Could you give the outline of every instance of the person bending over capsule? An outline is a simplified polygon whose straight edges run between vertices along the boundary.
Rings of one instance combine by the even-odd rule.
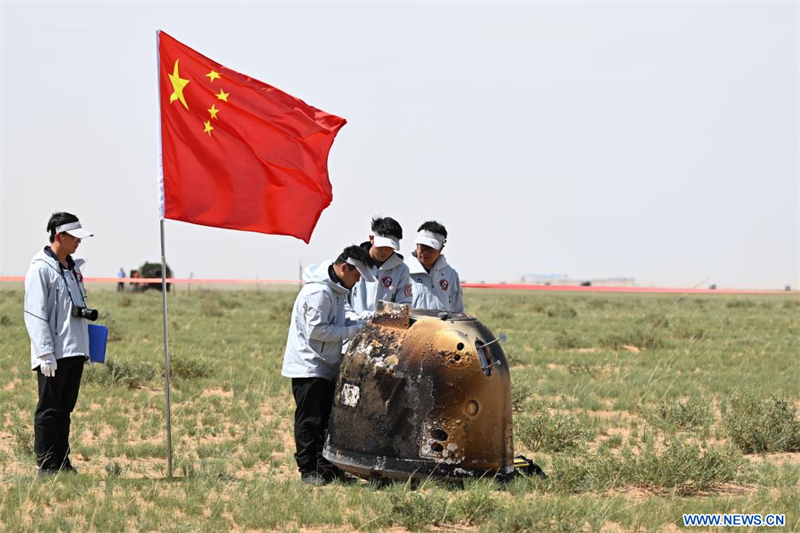
[[[323,485],[343,477],[343,473],[322,456],[325,435],[333,402],[335,380],[342,357],[342,343],[356,335],[364,322],[348,320],[345,315],[345,303],[348,292],[362,276],[368,281],[373,281],[368,252],[354,245],[345,248],[336,260],[309,266],[303,274],[305,284],[296,298],[293,308],[281,375],[292,379],[292,390],[296,405],[294,427],[296,450],[295,456],[302,482],[313,485]]]

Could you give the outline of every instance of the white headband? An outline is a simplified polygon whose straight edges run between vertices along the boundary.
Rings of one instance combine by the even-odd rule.
[[[359,260],[355,259],[351,257],[346,258],[346,263],[347,263],[355,267],[359,272],[363,278],[367,281],[371,282],[375,280],[370,268],[366,266],[366,264]]]
[[[414,242],[418,244],[426,245],[439,251],[446,242],[446,238],[441,234],[425,230],[423,230],[418,232]]]
[[[373,237],[374,246],[379,247],[392,247],[395,251],[399,251],[400,247],[399,240],[392,236],[388,235],[383,235],[371,234],[372,239]]]
[[[81,238],[92,237],[94,233],[82,228],[81,222],[77,221],[75,222],[67,223],[57,227],[54,230],[56,234],[65,232],[72,236],[77,238]]]

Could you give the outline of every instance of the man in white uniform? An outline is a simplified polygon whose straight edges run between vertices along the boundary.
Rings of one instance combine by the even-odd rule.
[[[291,378],[293,395],[296,403],[295,424],[296,459],[302,482],[313,485],[325,485],[341,475],[340,471],[322,456],[324,439],[332,407],[335,381],[342,356],[342,342],[355,336],[363,323],[348,320],[345,315],[345,302],[348,292],[362,276],[373,280],[368,264],[368,253],[354,244],[344,249],[337,259],[308,267],[304,273],[305,284],[299,293],[294,304],[283,363],[282,375]]]
[[[405,304],[411,304],[411,296],[405,293],[409,283],[409,270],[403,260],[403,256],[398,253],[403,235],[402,228],[397,221],[389,217],[374,217],[372,221],[370,239],[360,245],[368,253],[373,264],[371,272],[376,280],[368,281],[362,277],[351,290],[346,307],[348,317],[357,320],[369,320],[373,316],[377,302],[381,300]]]
[[[53,213],[47,224],[50,245],[45,247],[34,256],[25,278],[24,318],[31,342],[31,369],[37,372],[39,398],[34,419],[34,446],[38,475],[43,476],[61,471],[76,472],[69,459],[69,439],[71,415],[77,401],[84,364],[89,356],[88,321],[97,319],[97,311],[87,308],[82,274],[71,254],[75,253],[83,238],[91,237],[92,233],[83,228],[75,215],[64,212]]]
[[[435,221],[428,221],[420,226],[415,241],[416,249],[410,258],[406,260],[410,273],[410,282],[407,288],[407,292],[412,298],[411,308],[428,309],[459,313],[464,313],[463,297],[458,274],[447,262],[442,252],[447,238],[447,231],[443,225]]]

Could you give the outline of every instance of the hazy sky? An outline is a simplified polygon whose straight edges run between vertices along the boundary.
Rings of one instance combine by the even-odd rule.
[[[404,227],[403,253],[410,253],[416,227],[430,217],[445,223],[450,235],[445,254],[466,281],[515,281],[525,273],[566,274],[576,278],[635,277],[640,285],[692,286],[705,281],[723,287],[779,288],[785,284],[800,287],[800,19],[797,2],[419,3],[2,3],[0,273],[24,275],[31,256],[47,242],[46,221],[53,210],[72,211],[97,234],[80,245],[89,276],[108,276],[160,257],[157,193],[157,141],[156,28],[222,64],[289,92],[314,106],[349,120],[334,143],[328,163],[335,200],[322,216],[309,246],[296,239],[166,222],[167,258],[177,276],[228,278],[297,278],[298,264],[334,257],[345,245],[365,240],[373,214],[393,215]]]

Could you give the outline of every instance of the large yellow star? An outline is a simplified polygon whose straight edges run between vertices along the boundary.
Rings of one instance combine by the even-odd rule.
[[[216,95],[215,96],[219,99],[224,101],[227,102],[227,97],[228,97],[230,93],[226,93],[221,89],[220,88],[220,93]]]
[[[210,78],[210,82],[212,82],[216,79],[220,79],[221,77],[219,73],[213,70],[212,70],[207,74],[205,76]]]
[[[204,132],[208,133],[209,136],[211,136],[211,132],[214,128],[211,126],[211,122],[209,121],[204,122],[205,128]]]
[[[190,80],[180,78],[179,71],[178,60],[176,60],[174,66],[174,70],[173,74],[168,74],[174,90],[170,97],[170,104],[176,100],[179,100],[187,110],[189,109],[183,94],[183,90]]]
[[[211,119],[217,119],[217,114],[220,110],[215,108],[215,104],[212,104],[212,108],[206,110],[210,113],[211,117]]]

